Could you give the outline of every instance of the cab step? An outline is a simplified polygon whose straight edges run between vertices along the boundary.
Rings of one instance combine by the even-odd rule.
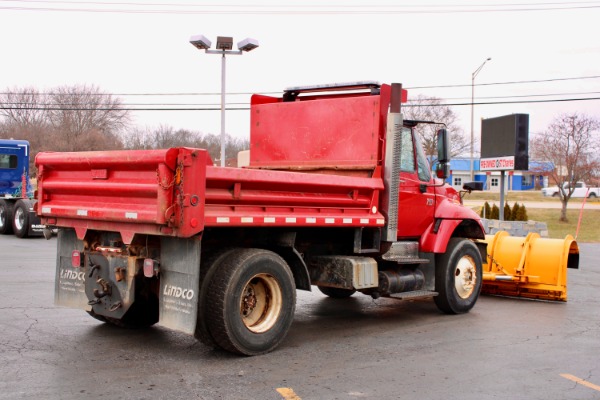
[[[395,293],[388,296],[395,299],[404,300],[410,300],[422,298],[428,298],[437,296],[439,293],[434,291],[422,290],[418,290],[412,291],[407,292]]]
[[[393,242],[390,247],[388,251],[381,256],[383,260],[395,262],[401,264],[425,264],[430,262],[430,260],[419,257],[419,246],[418,242]]]

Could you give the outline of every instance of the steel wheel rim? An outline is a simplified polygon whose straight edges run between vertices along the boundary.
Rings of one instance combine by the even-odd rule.
[[[473,293],[475,289],[477,281],[476,266],[475,261],[469,256],[464,256],[458,261],[455,271],[455,288],[457,293],[460,298],[465,299],[469,298]]]
[[[262,333],[267,331],[273,327],[277,321],[282,309],[282,294],[280,286],[276,279],[271,275],[262,273],[254,276],[250,279],[244,287],[240,301],[240,314],[243,322],[247,329],[254,333]]]
[[[21,208],[17,208],[16,212],[15,213],[15,217],[14,222],[15,220],[15,226],[17,229],[18,230],[22,230],[24,226],[25,215],[23,210]]]

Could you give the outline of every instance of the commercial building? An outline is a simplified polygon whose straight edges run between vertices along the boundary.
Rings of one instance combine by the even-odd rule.
[[[549,162],[529,161],[529,171],[509,171],[505,172],[505,176],[506,180],[505,184],[506,190],[514,190],[514,191],[538,189],[548,186],[548,172],[553,169],[553,165]],[[451,173],[447,181],[451,185],[457,189],[461,189],[464,183],[471,181],[470,174],[470,158],[456,158],[451,161]],[[484,182],[484,190],[491,191],[499,191],[501,174],[500,171],[480,171],[480,159],[473,159],[474,181]]]

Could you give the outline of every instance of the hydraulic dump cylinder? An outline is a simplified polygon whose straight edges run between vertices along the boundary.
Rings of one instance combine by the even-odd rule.
[[[483,267],[483,282],[482,293],[508,296],[512,296],[546,300],[567,301],[567,268],[578,268],[579,258],[579,249],[577,243],[573,237],[568,235],[563,239],[552,239],[542,238],[536,233],[531,233],[526,237],[517,237],[509,236],[508,232],[501,231],[493,235],[486,235],[487,251],[487,263]]]

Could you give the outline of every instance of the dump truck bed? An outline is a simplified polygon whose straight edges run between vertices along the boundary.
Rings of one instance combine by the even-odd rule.
[[[47,225],[75,228],[79,238],[83,238],[88,229],[120,232],[124,243],[130,243],[135,233],[187,237],[191,237],[203,231],[205,227],[248,226],[383,226],[385,221],[378,204],[383,185],[380,168],[375,168],[371,177],[362,177],[282,171],[215,167],[206,150],[190,148],[171,148],[162,150],[108,151],[65,153],[40,152],[36,158],[38,168],[37,211]]]

